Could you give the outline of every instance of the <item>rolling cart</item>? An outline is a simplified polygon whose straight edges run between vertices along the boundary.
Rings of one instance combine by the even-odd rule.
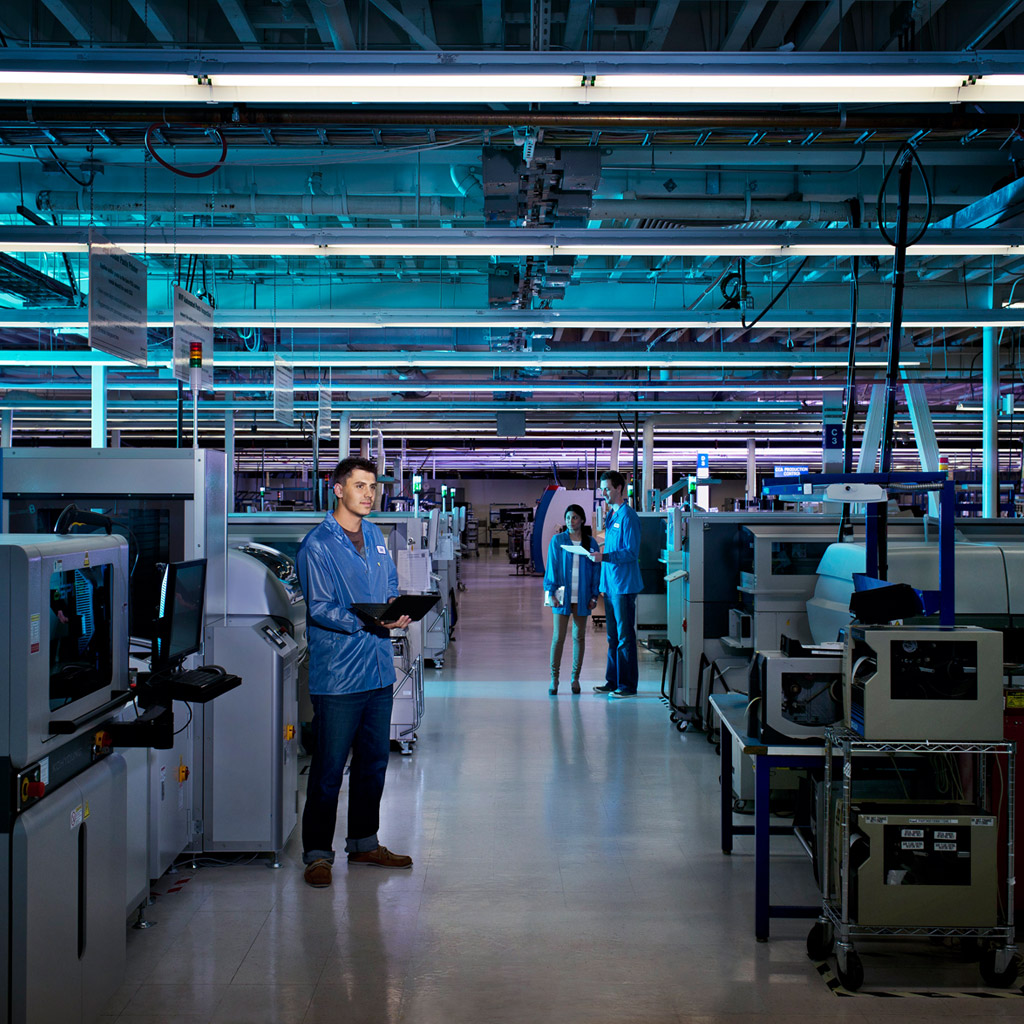
[[[410,755],[417,736],[415,731],[421,723],[424,711],[423,660],[421,655],[414,651],[408,635],[392,634],[392,643],[396,676],[391,723],[390,741],[397,745],[403,757]]]
[[[871,937],[971,938],[983,944],[979,969],[986,985],[1005,988],[1014,982],[1019,966],[1014,939],[1014,742],[953,742],[866,740],[843,725],[826,729],[824,789],[829,810],[824,827],[824,849],[821,867],[822,913],[806,938],[810,958],[822,961],[835,951],[838,979],[846,990],[855,991],[863,984],[864,970],[853,940]],[[985,809],[986,760],[989,754],[1006,756],[1005,902],[999,907],[998,822],[994,814],[978,811],[956,814],[940,802],[872,807],[858,819],[859,833],[871,837],[868,860],[855,866],[853,771],[856,754],[978,755],[978,804]],[[916,879],[926,884],[900,884],[908,863],[925,863],[932,856],[939,866],[935,877]],[[833,799],[833,760],[841,763],[841,796],[837,804]],[[919,924],[899,920],[901,913],[917,916]]]

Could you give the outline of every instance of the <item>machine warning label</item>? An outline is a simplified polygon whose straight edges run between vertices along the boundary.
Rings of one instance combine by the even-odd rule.
[[[39,761],[39,781],[48,787],[49,783],[49,760],[47,756]]]
[[[81,825],[84,819],[84,810],[82,804],[72,810],[70,818],[70,826],[72,831]]]
[[[992,827],[995,823],[995,819],[992,817],[979,817],[971,819],[971,825],[976,827],[979,826]]]
[[[901,848],[905,850],[924,850],[924,845],[923,841],[915,841],[903,841],[901,844]]]
[[[901,835],[905,838],[924,838],[924,831],[921,829],[914,829],[906,828],[901,830]]]
[[[30,616],[29,640],[30,640],[30,653],[38,653],[40,649],[40,632],[41,628],[40,621],[40,614],[36,613]]]
[[[955,825],[959,824],[958,818],[919,818],[915,817],[910,819],[909,823],[913,825]]]
[[[934,850],[942,852],[957,852],[957,844],[954,842],[934,842]]]
[[[955,841],[957,837],[955,832],[939,830],[935,832],[934,837],[936,840]]]

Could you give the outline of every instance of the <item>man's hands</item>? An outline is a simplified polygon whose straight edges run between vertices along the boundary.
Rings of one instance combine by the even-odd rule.
[[[397,620],[390,622],[381,622],[381,627],[386,630],[399,629],[403,629],[410,625],[412,620],[408,615],[403,615]]]
[[[600,550],[591,553],[590,556],[591,560],[596,564],[601,563],[602,559],[602,552]]]

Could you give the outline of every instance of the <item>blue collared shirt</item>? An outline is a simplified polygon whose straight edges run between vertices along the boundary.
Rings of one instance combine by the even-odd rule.
[[[360,554],[329,511],[323,521],[304,538],[296,557],[297,572],[307,606],[307,637],[310,655],[309,692],[314,695],[356,693],[395,684],[392,644],[388,635],[374,634],[350,608],[353,603],[383,603],[398,595],[397,571],[379,527],[363,518],[361,525],[365,555]]]
[[[602,554],[600,588],[603,595],[639,594],[644,588],[639,565],[640,540],[641,536],[639,518],[634,510],[625,502],[610,512],[606,520],[604,543]]]

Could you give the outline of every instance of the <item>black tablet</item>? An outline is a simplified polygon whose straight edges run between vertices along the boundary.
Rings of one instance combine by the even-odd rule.
[[[351,606],[353,611],[365,621],[378,625],[384,622],[394,622],[405,614],[415,621],[420,621],[439,600],[439,595],[401,595],[387,603],[356,603]]]

